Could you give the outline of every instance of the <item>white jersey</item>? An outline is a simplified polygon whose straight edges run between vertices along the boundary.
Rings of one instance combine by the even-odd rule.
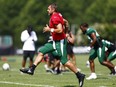
[[[21,48],[25,51],[35,51],[35,46],[34,42],[37,41],[37,37],[35,32],[33,31],[31,32],[31,36],[29,35],[27,30],[24,30],[21,34],[21,40],[24,44],[23,43],[23,48]]]

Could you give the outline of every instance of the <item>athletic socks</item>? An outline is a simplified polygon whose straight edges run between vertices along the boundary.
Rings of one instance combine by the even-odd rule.
[[[79,73],[81,72],[77,72],[76,75],[78,79],[79,83],[79,87],[83,87],[85,76],[86,75]]]
[[[33,64],[30,68],[33,72],[34,71],[36,67],[37,66]]]

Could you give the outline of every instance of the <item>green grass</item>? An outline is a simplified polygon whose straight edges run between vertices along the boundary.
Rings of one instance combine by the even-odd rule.
[[[78,82],[75,76],[72,72],[63,73],[63,75],[55,75],[46,73],[44,68],[44,64],[43,62],[36,68],[35,73],[33,76],[25,74],[21,75],[19,70],[21,67],[22,56],[5,56],[5,57],[1,57],[0,64],[0,87],[79,87]],[[85,80],[85,83],[83,87],[116,87],[116,76],[109,76],[110,71],[105,67],[99,64],[98,60],[96,58],[95,62],[96,66],[96,72],[98,76],[98,79],[94,80]],[[90,71],[89,68],[86,67],[86,62],[88,58],[88,55],[85,55],[81,54],[76,56],[77,58],[77,65],[82,71],[82,72],[86,74],[86,78],[87,77],[90,75]],[[10,64],[11,68],[11,70],[9,71],[3,71],[2,69],[2,65],[4,62],[8,62]],[[115,60],[113,62],[116,66],[116,60]],[[6,58],[7,60],[8,61],[4,61],[2,60]],[[28,65],[28,60],[27,62],[27,67]]]

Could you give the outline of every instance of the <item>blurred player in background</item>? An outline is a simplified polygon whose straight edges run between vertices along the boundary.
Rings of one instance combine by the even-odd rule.
[[[73,51],[74,41],[75,43],[75,38],[73,34],[72,34],[70,30],[69,29],[67,34],[66,32],[67,39],[68,41],[67,45],[67,49],[68,59],[73,61],[72,62],[76,67],[76,58]]]
[[[112,44],[110,41],[106,40],[103,39],[102,42],[104,45],[105,47],[106,59],[107,57],[106,61],[110,62],[114,60],[116,57],[116,47],[113,42]],[[113,71],[111,71],[110,75],[116,75],[116,72]],[[115,67],[115,71],[116,71],[116,65]]]
[[[23,56],[22,65],[22,69],[26,68],[25,67],[27,58],[29,58],[30,63],[29,61],[29,67],[32,66],[33,62],[33,60],[35,52],[35,42],[37,41],[37,37],[35,31],[33,31],[33,29],[31,25],[29,25],[26,30],[22,31],[21,36],[21,40],[23,43],[23,49],[22,47],[23,51]]]
[[[43,56],[45,56],[44,59],[46,60],[46,64],[44,66],[46,70],[46,72],[50,72],[50,73],[58,75],[59,74],[61,74],[61,66],[59,56],[58,57],[55,51],[54,52],[48,53],[45,55]],[[53,42],[53,40],[52,36],[49,36],[48,42]],[[56,55],[56,56],[55,57],[55,55]]]
[[[79,82],[79,86],[82,87],[84,82],[85,75],[79,72],[75,66],[72,62],[68,60],[67,55],[66,47],[67,43],[66,36],[64,30],[64,23],[62,15],[58,12],[57,11],[57,5],[53,3],[54,4],[51,4],[49,5],[47,10],[49,15],[50,15],[49,27],[47,24],[45,28],[44,26],[43,32],[51,32],[53,40],[53,42],[47,43],[39,50],[39,53],[35,60],[33,64],[30,68],[24,69],[20,69],[20,71],[21,71],[28,74],[33,75],[36,67],[37,67],[38,64],[40,64],[45,54],[48,53],[55,51],[58,54],[56,55],[60,57],[59,58],[62,64],[66,66],[73,72],[74,72]]]
[[[73,51],[73,47],[75,42],[75,36],[74,35],[69,28],[69,22],[65,19],[64,18],[65,26],[65,31],[67,39],[67,54],[69,61],[70,59],[72,63],[76,66],[77,66],[76,63],[76,57]],[[81,71],[81,69],[77,68],[78,71]]]
[[[84,23],[80,25],[80,29],[82,30],[83,34],[87,35],[87,36],[90,41],[90,49],[89,47],[90,53],[89,59],[90,65],[91,74],[87,79],[86,77],[87,80],[96,79],[97,77],[96,72],[95,74],[95,69],[94,60],[97,56],[100,63],[101,64],[105,66],[110,69],[111,72],[115,73],[116,72],[115,67],[110,61],[106,61],[105,49],[105,45],[103,44],[101,39],[99,35],[95,29],[88,27],[90,26],[86,23]]]

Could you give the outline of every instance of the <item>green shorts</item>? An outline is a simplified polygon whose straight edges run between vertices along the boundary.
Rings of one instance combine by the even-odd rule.
[[[108,60],[111,61],[115,59],[116,57],[116,50],[112,52],[111,52],[108,57]]]
[[[89,60],[94,60],[97,56],[100,63],[101,63],[106,60],[105,51],[105,46],[102,46],[102,48],[100,47],[97,49],[91,49],[90,53]]]
[[[67,47],[67,40],[65,39],[57,41],[52,41],[47,43],[41,48],[40,48],[39,52],[43,53],[44,54],[52,52],[54,56],[58,56],[62,64],[64,64],[68,61],[67,54],[66,45]]]

